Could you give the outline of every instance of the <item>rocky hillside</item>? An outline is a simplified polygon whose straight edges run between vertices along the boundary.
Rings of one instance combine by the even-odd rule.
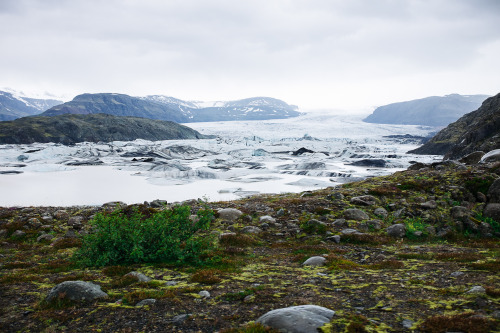
[[[40,99],[16,96],[11,93],[3,91],[0,91],[0,121],[13,120],[19,118],[38,114],[54,106],[62,103],[62,101],[55,100],[51,99]]]
[[[391,104],[379,107],[369,116],[363,120],[366,122],[372,123],[393,124],[417,125],[434,126],[445,126],[458,119],[466,113],[476,110],[488,96],[484,95],[464,95],[452,94],[441,97],[435,96],[409,101]]]
[[[425,165],[415,164],[410,170],[318,191],[289,194],[256,196],[233,202],[206,202],[199,200],[184,202],[188,209],[160,200],[134,205],[112,202],[99,207],[28,207],[0,208],[0,290],[2,297],[0,312],[0,332],[60,332],[210,332],[235,333],[291,331],[296,332],[328,332],[458,332],[478,333],[497,332],[500,324],[500,246],[500,153],[489,163],[466,165],[451,161]],[[157,230],[182,221],[186,228],[171,228],[171,232],[193,235],[183,242],[164,236],[174,247],[165,247],[151,235]],[[93,261],[81,254],[97,255],[108,263]],[[186,213],[175,218],[164,218],[180,211]],[[160,261],[155,254],[170,253]],[[150,246],[160,251],[151,253]],[[197,255],[198,261],[188,260]]]
[[[126,95],[105,93],[107,94],[85,94],[77,96],[71,101],[54,107],[44,112],[42,116],[51,116],[63,114],[88,114],[103,113],[118,116],[130,116],[179,122],[229,121],[234,120],[253,120],[276,119],[294,117],[300,114],[295,106],[290,105],[280,100],[264,97],[251,98],[236,101],[207,103],[197,102],[187,102],[172,97],[157,95],[142,97],[134,97]]]
[[[416,154],[429,154],[444,155],[444,159],[457,159],[462,157],[475,151],[480,151],[487,152],[491,150],[500,148],[500,94],[485,100],[479,109],[465,115],[436,134],[432,139],[422,146],[410,152]]]
[[[201,139],[207,137],[192,129],[169,121],[162,121],[133,117],[120,117],[104,114],[93,114],[89,115],[75,114],[66,114],[52,117],[40,116],[22,118],[11,121],[0,122],[0,144],[21,144],[53,142],[67,144],[86,141],[91,142],[129,141],[137,139],[156,140],[187,139]]]

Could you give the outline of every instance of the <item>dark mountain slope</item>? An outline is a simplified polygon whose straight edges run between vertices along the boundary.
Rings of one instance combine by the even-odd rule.
[[[156,140],[185,139],[202,139],[207,137],[188,127],[169,121],[163,121],[132,117],[120,117],[104,114],[81,115],[71,114],[50,117],[40,116],[22,118],[11,121],[0,122],[0,144],[27,144],[37,142],[51,142],[69,144],[86,141],[91,142],[129,141],[137,139]]]
[[[475,151],[483,151],[487,152],[491,150],[500,148],[500,94],[485,100],[479,109],[465,115],[436,134],[432,139],[422,146],[409,152],[417,154],[430,154],[445,155],[444,159],[457,159]]]
[[[176,109],[173,109],[167,105],[154,102],[122,94],[106,93],[100,93],[98,94],[84,94],[77,96],[71,101],[54,107],[41,114],[41,116],[52,116],[64,114],[90,114],[103,113],[118,116],[128,116],[179,122],[185,122],[190,119]]]
[[[452,94],[442,97],[434,96],[415,100],[391,104],[379,107],[369,116],[363,120],[366,122],[372,123],[393,124],[421,125],[432,126],[445,126],[456,120],[467,113],[476,110],[488,96],[486,95],[465,95]]]

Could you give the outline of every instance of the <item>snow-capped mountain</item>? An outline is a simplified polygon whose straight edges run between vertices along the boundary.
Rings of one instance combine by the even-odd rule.
[[[0,121],[13,120],[22,117],[34,115],[41,113],[54,106],[62,103],[62,101],[51,99],[32,98],[23,96],[15,93],[4,91],[0,91]]]

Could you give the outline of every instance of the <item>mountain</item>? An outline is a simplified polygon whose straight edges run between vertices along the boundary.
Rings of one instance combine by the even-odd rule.
[[[424,145],[416,149],[409,152],[416,154],[430,154],[445,155],[443,159],[457,159],[475,151],[482,151],[487,152],[491,150],[500,148],[500,94],[485,100],[479,109],[463,116],[443,129]]]
[[[76,96],[72,101],[59,105],[55,106],[41,114],[41,116],[54,116],[64,114],[93,114],[102,113],[117,116],[128,116],[179,122],[185,122],[190,119],[176,108],[172,108],[165,104],[158,103],[122,94],[108,93],[99,93],[97,94],[84,94]]]
[[[63,103],[61,101],[50,99],[38,99],[18,96],[9,92],[0,91],[0,121],[13,120],[22,117],[34,115],[38,114],[54,106]]]
[[[91,142],[129,141],[137,139],[153,140],[190,139],[202,139],[208,137],[188,127],[169,121],[163,121],[134,117],[121,117],[104,114],[79,115],[74,113],[54,116],[40,116],[26,117],[10,121],[0,122],[0,144],[27,144],[37,142],[51,142],[69,144],[86,141]]]
[[[379,107],[369,116],[362,121],[371,123],[392,124],[419,125],[432,126],[445,126],[456,120],[467,113],[476,110],[489,95],[466,95],[452,94],[441,97],[437,96],[391,104]]]
[[[276,119],[294,117],[300,114],[295,107],[277,99],[265,97],[258,97],[226,102],[218,102],[210,103],[185,101],[168,96],[154,95],[143,97],[134,97],[122,94],[101,93],[97,94],[83,94],[75,97],[72,101],[53,107],[40,115],[51,116],[69,113],[74,114],[85,114],[104,113],[119,116],[132,116],[152,119],[167,120],[178,122],[194,122],[240,120],[253,120]]]

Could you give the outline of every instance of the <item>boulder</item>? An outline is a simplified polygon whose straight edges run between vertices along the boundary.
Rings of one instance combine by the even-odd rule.
[[[344,211],[344,215],[345,219],[350,220],[358,220],[356,221],[368,220],[369,218],[368,214],[361,210],[357,209],[347,209]]]
[[[326,261],[326,260],[324,257],[320,256],[315,256],[308,258],[304,263],[303,261],[302,266],[321,266],[325,265]]]
[[[146,299],[142,300],[135,305],[137,307],[145,306],[148,305],[152,305],[156,303],[156,299],[149,298],[151,299]]]
[[[374,196],[370,195],[362,195],[364,196],[359,196],[351,198],[350,203],[357,205],[371,206],[376,204],[376,199]]]
[[[260,222],[263,223],[275,223],[276,221],[276,219],[268,215],[264,215],[266,216],[261,216],[259,219]]]
[[[492,218],[494,220],[498,222],[500,222],[500,203],[491,203],[487,204],[483,212],[483,215],[486,217]]]
[[[481,151],[476,151],[474,152],[469,154],[463,157],[458,161],[461,163],[463,163],[469,165],[475,164],[479,163],[481,159],[485,154],[485,152]]]
[[[332,222],[332,226],[337,229],[339,229],[348,228],[349,226],[348,222],[344,219],[336,219],[336,220]]]
[[[437,204],[435,200],[430,200],[426,202],[420,204],[420,207],[426,209],[433,209],[437,208]]]
[[[404,224],[395,224],[390,226],[386,229],[386,233],[390,236],[396,238],[402,238],[405,236],[406,232],[406,228]]]
[[[57,285],[51,289],[46,298],[46,302],[51,302],[59,300],[66,300],[78,302],[90,302],[99,299],[109,297],[106,293],[102,291],[100,286],[91,282],[79,281],[66,281]]]
[[[283,332],[292,333],[318,333],[318,328],[330,322],[331,318],[335,315],[335,311],[322,307],[314,305],[302,305],[300,306],[295,306],[273,310],[266,313],[256,320],[256,322]]]
[[[75,229],[81,229],[84,219],[82,216],[74,216],[70,218],[69,219],[67,223],[67,224]]]
[[[490,203],[500,203],[500,178],[499,178],[495,180],[489,188],[487,195],[488,198]]]
[[[330,236],[325,239],[328,241],[329,241],[333,242],[337,244],[339,244],[341,239],[340,235],[333,235],[335,236]]]
[[[379,217],[386,218],[388,215],[388,213],[386,209],[382,208],[376,208],[373,213],[377,216]]]
[[[60,220],[65,220],[69,218],[69,213],[67,211],[63,210],[57,210],[53,215],[54,218]]]
[[[366,232],[372,231],[376,231],[382,229],[382,224],[384,223],[380,220],[374,219],[376,220],[371,220],[361,223],[359,226],[360,229]]]
[[[135,278],[140,282],[148,282],[152,280],[151,278],[139,272],[133,271],[132,271],[128,273],[124,276],[127,276]]]
[[[500,149],[496,149],[487,153],[481,158],[480,163],[488,163],[500,161]]]
[[[385,160],[381,159],[361,159],[363,160],[359,160],[352,163],[350,165],[356,166],[369,167],[386,167],[387,162]]]
[[[241,231],[242,233],[247,234],[257,234],[262,232],[262,229],[258,228],[260,227],[252,226],[247,226],[241,229]]]
[[[460,206],[453,206],[451,210],[451,216],[455,219],[462,221],[467,219],[472,213],[468,208]]]
[[[226,221],[233,222],[243,215],[243,214],[240,210],[233,208],[226,208],[218,210],[218,214],[221,219]]]
[[[360,234],[360,232],[358,230],[350,228],[346,229],[341,230],[341,234],[343,235]]]

